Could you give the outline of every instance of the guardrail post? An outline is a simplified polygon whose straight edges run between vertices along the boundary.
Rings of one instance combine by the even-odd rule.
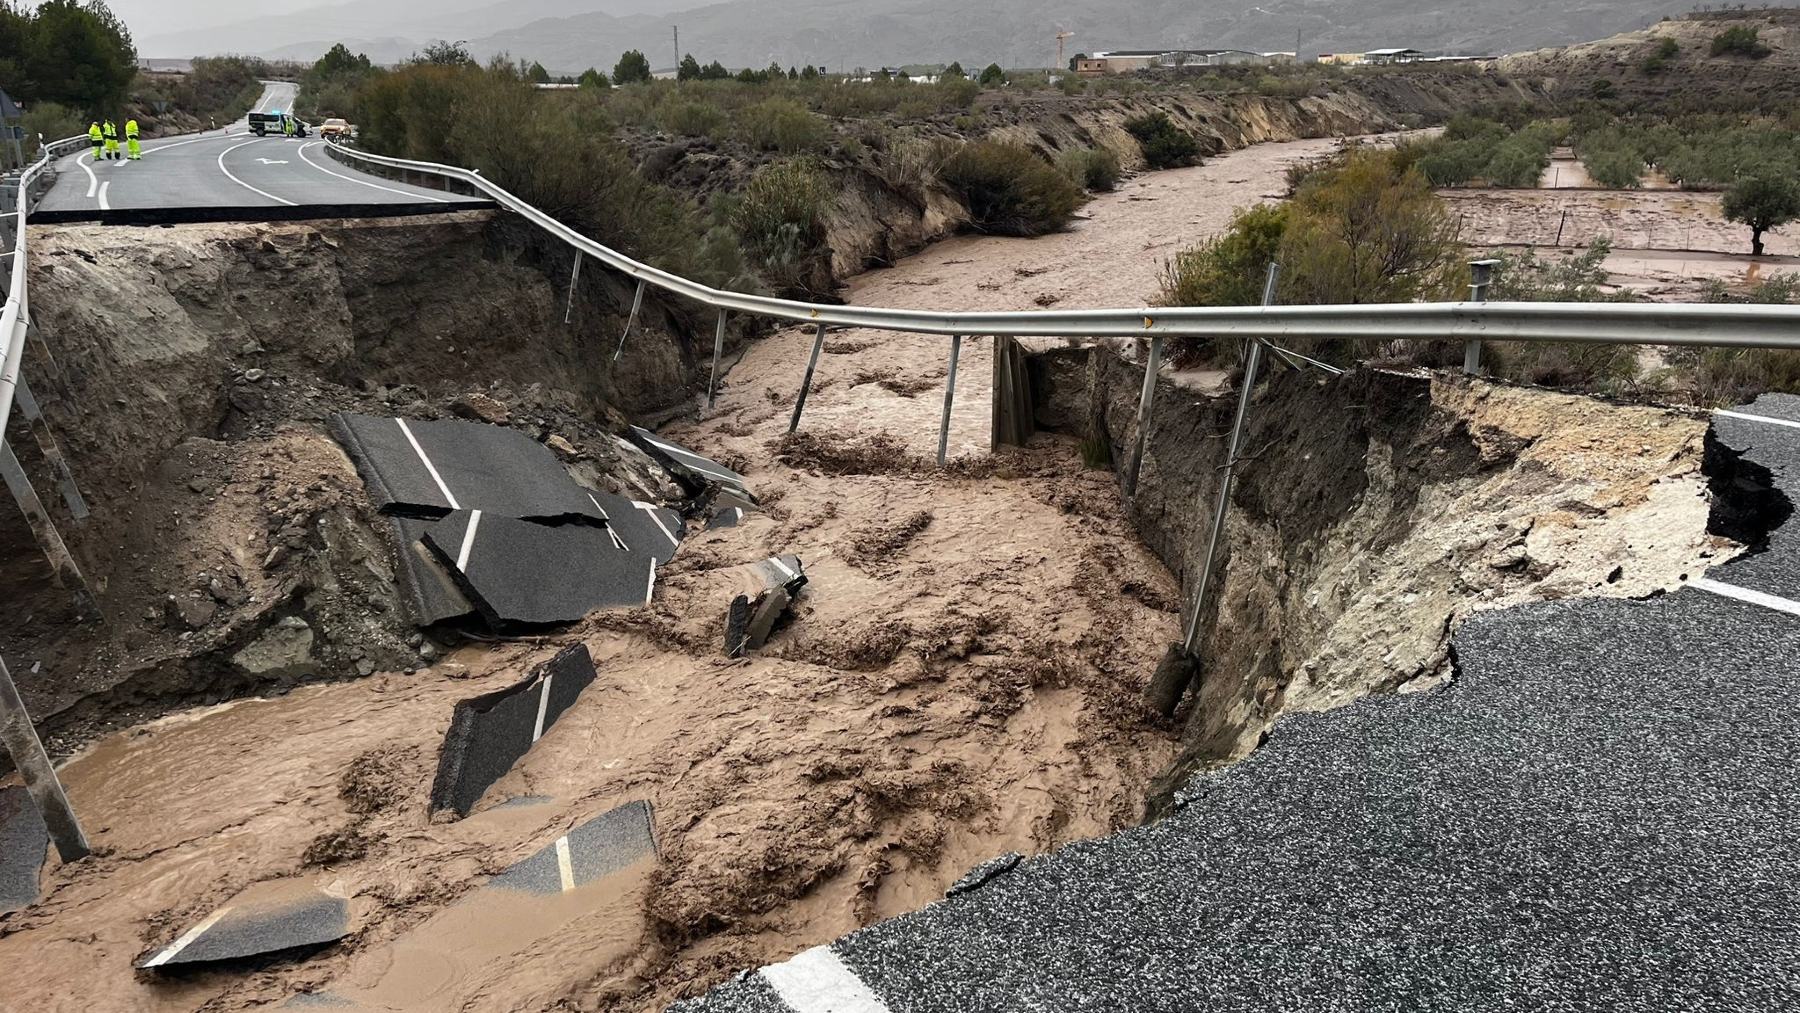
[[[1476,260],[1470,263],[1472,278],[1470,289],[1470,300],[1481,304],[1486,301],[1488,288],[1492,281],[1494,268],[1501,262],[1493,259]],[[1481,371],[1482,342],[1478,339],[1470,339],[1465,344],[1463,371],[1469,375],[1479,375]]]
[[[565,325],[569,325],[572,321],[572,316],[578,282],[580,277],[584,254],[577,249],[571,279],[569,286],[565,315]]]
[[[50,426],[24,377],[19,376],[16,386],[16,400],[45,460],[51,467],[66,504],[77,523],[86,520],[90,512]]]
[[[639,317],[646,289],[646,283],[640,280],[636,286],[636,290],[626,324],[613,357],[613,362],[617,363],[621,356],[627,340]]]
[[[950,355],[937,458],[938,467],[942,468],[946,462],[948,441],[962,337],[953,335]]]
[[[724,346],[727,323],[727,311],[721,309],[718,315],[710,380],[708,390],[708,408],[713,407],[716,403],[720,368]]]
[[[49,758],[42,745],[4,661],[0,658],[0,737],[21,775],[28,792],[38,807],[61,859],[66,864],[90,855],[90,849]]]
[[[1162,355],[1164,337],[1157,335],[1151,338],[1145,369],[1145,375],[1137,415],[1137,431],[1134,451],[1126,479],[1126,496],[1133,496],[1137,487],[1146,450],[1148,430]]]
[[[814,340],[806,367],[803,380],[790,421],[789,434],[796,432],[800,421],[821,352],[826,333],[826,326],[822,323],[817,325]]]
[[[20,464],[9,442],[0,441],[0,476],[17,502],[35,538],[52,567],[54,580],[58,587],[72,588],[78,610],[104,620],[104,616],[85,578]]]
[[[1212,576],[1220,543],[1222,539],[1234,478],[1235,467],[1242,444],[1243,435],[1262,358],[1263,344],[1253,338],[1246,340],[1245,370],[1222,474],[1206,550],[1189,615],[1183,646],[1184,651],[1190,655],[1195,653],[1199,637],[1202,608]],[[1272,305],[1280,266],[1271,262],[1266,278],[1262,306]],[[1181,687],[1175,694],[1178,701],[1180,696]]]

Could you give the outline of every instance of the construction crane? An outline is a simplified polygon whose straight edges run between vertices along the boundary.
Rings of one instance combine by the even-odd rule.
[[[1058,46],[1057,63],[1056,70],[1061,71],[1068,69],[1065,57],[1065,43],[1067,39],[1074,37],[1074,33],[1068,31],[1059,26],[1055,38]]]

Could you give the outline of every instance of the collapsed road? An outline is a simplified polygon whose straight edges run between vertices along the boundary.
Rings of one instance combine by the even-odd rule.
[[[784,436],[809,334],[788,331],[754,344],[729,376],[717,410],[652,438],[700,452],[715,484],[737,475],[757,501],[684,496],[680,550],[658,567],[653,601],[598,613],[558,632],[511,641],[453,640],[368,676],[185,711],[102,739],[62,769],[100,853],[78,865],[44,870],[39,901],[0,922],[0,960],[27,970],[8,999],[52,1008],[68,999],[66,967],[87,967],[81,1001],[95,1008],[230,1009],[351,1002],[381,1008],[660,1009],[751,969],[811,953],[796,969],[866,968],[844,947],[812,949],[868,925],[902,934],[954,883],[962,904],[981,904],[1048,863],[1157,833],[1170,822],[1084,845],[1141,823],[1151,784],[1187,746],[1182,726],[1146,718],[1138,702],[1146,675],[1180,626],[1180,581],[1151,551],[1110,470],[1085,466],[1079,439],[1050,433],[1022,450],[987,454],[989,343],[970,341],[951,428],[952,467],[933,466],[945,344],[857,332],[830,335],[800,436]],[[1445,384],[1405,401],[1358,403],[1371,428],[1429,432],[1429,446],[1372,443],[1367,454],[1332,453],[1332,465],[1356,470],[1380,553],[1328,516],[1289,516],[1289,528],[1314,536],[1291,579],[1302,584],[1329,565],[1340,597],[1353,599],[1419,561],[1464,553],[1442,534],[1444,496],[1504,494],[1533,534],[1482,548],[1440,588],[1409,589],[1404,624],[1435,634],[1454,625],[1440,597],[1485,574],[1497,601],[1670,589],[1726,548],[1706,536],[1701,422],[1685,414]],[[1129,302],[1154,284],[1155,263],[1142,255],[1178,219],[1208,231],[1318,146],[1278,145],[1140,181],[1093,206],[1093,222],[1039,242],[961,239],[858,283],[857,301],[1012,306],[1045,298]],[[344,530],[371,499],[364,474],[323,430],[332,412],[439,420],[445,395],[420,387],[324,396],[273,424],[258,416],[211,441],[206,498],[176,501],[208,522],[298,475],[308,493],[355,504],[300,523]],[[133,971],[256,884],[296,879],[344,891],[351,935],[304,955],[163,974]],[[432,816],[430,787],[459,703],[512,689],[546,710],[529,746],[459,819]],[[1269,635],[1349,657],[1348,644],[1393,655],[1398,669],[1333,688],[1348,698],[1436,672],[1437,656],[1353,615],[1321,633],[1287,617]],[[731,604],[764,588],[803,558],[807,584],[761,649],[728,659]],[[550,688],[521,680],[577,643],[587,648],[596,678],[550,723]],[[1532,453],[1557,441],[1537,428],[1546,413],[1562,424],[1610,424],[1578,462],[1602,484],[1563,474]],[[580,830],[613,814],[637,847],[583,883]],[[1319,444],[1266,453],[1269,469],[1307,476],[1293,500],[1328,502],[1346,479],[1305,471]],[[494,388],[495,399],[534,406],[512,425],[550,448],[551,396]],[[230,552],[261,561],[288,520],[254,515],[256,534]],[[1249,740],[1288,703],[1272,692],[1237,729]],[[618,455],[610,438],[587,437],[569,471]],[[366,570],[386,558],[347,538],[326,546]],[[862,997],[904,1008],[910,1000],[871,972]],[[491,889],[522,862],[542,892]],[[310,389],[293,365],[268,402]],[[1167,459],[1146,472],[1146,498],[1174,473]],[[441,495],[428,516],[381,519],[434,524],[454,509]],[[1199,427],[1189,449],[1217,441]],[[1184,390],[1191,407],[1219,400]]]

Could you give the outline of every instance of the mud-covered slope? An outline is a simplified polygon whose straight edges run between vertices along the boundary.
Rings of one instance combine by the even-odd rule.
[[[161,711],[321,678],[343,678],[419,666],[435,653],[396,611],[388,540],[348,459],[324,433],[323,421],[336,410],[442,418],[466,394],[480,391],[512,409],[502,420],[541,440],[561,437],[575,468],[597,483],[649,496],[659,491],[646,462],[613,439],[627,416],[650,420],[687,402],[703,364],[689,322],[652,301],[619,363],[611,362],[631,290],[601,271],[586,272],[571,306],[566,287],[569,254],[507,217],[483,212],[397,222],[336,222],[131,229],[93,226],[34,229],[31,285],[34,320],[55,363],[34,355],[26,368],[93,510],[87,524],[76,524],[59,501],[50,503],[108,618],[105,624],[79,624],[13,510],[0,514],[5,590],[31,617],[9,629],[4,647],[43,731],[55,738]],[[55,490],[29,439],[15,441],[46,497]]]
[[[1283,712],[1334,708],[1369,694],[1431,684],[1451,676],[1450,634],[1470,612],[1526,601],[1583,596],[1642,596],[1673,587],[1734,550],[1733,543],[1708,535],[1708,506],[1702,474],[1704,420],[1685,414],[1466,380],[1364,370],[1331,380],[1285,371],[1270,379],[1253,409],[1217,577],[1204,614],[1203,675],[1185,717],[1184,756],[1165,783],[1175,787],[1196,767],[1229,761],[1251,750]],[[1202,397],[1164,381],[1158,390],[1141,484],[1130,506],[1139,532],[1193,593],[1236,395]],[[1142,367],[1107,349],[1049,352],[1033,362],[1041,423],[1099,436],[1123,463],[1131,453]]]

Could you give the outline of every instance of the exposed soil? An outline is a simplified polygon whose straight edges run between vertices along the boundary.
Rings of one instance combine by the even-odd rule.
[[[1748,228],[1723,219],[1719,194],[1661,190],[1489,190],[1452,188],[1439,191],[1461,222],[1464,241],[1478,250],[1530,247],[1542,257],[1572,257],[1598,236],[1609,237],[1615,250],[1603,263],[1612,284],[1653,300],[1693,301],[1711,278],[1735,287],[1752,285],[1774,274],[1800,271],[1800,226],[1771,230],[1765,236],[1767,256],[1750,257]]]

